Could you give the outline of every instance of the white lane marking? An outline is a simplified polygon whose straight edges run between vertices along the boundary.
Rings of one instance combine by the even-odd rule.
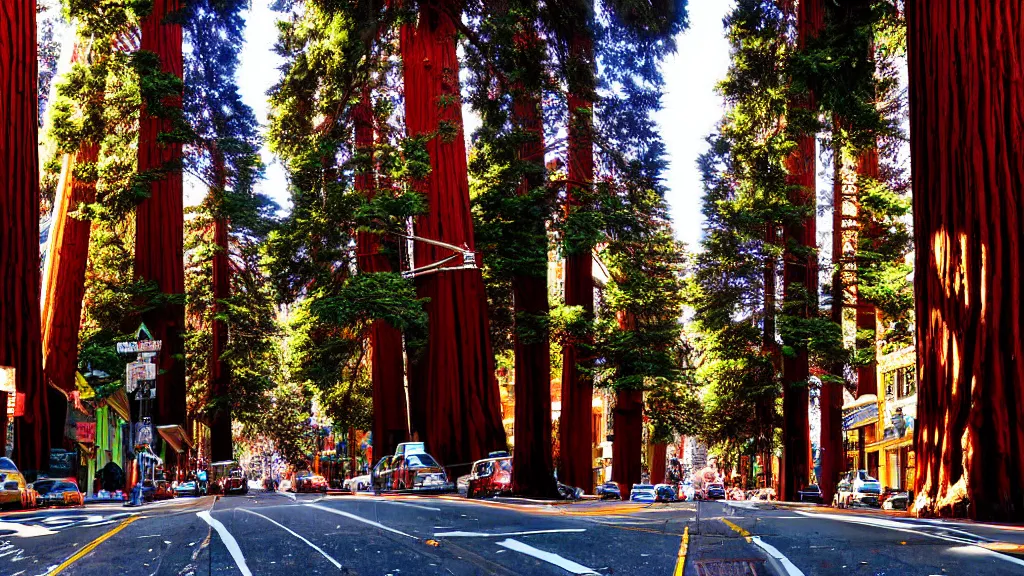
[[[784,555],[778,549],[763,541],[757,536],[750,536],[751,541],[761,548],[780,563],[788,576],[804,576],[804,573],[798,568]]]
[[[312,542],[287,527],[264,515],[245,508],[239,508],[239,510],[259,517],[264,519],[281,528],[305,543],[318,552],[325,558],[333,564],[340,570],[342,569],[342,565],[327,553]]]
[[[582,575],[592,575],[599,576],[599,573],[591,569],[555,554],[538,549],[513,539],[507,539],[496,544],[508,549],[522,553],[557,566],[573,574]]]
[[[376,527],[380,529],[417,540],[419,540],[419,538],[392,528],[371,520],[346,512],[317,504],[306,504],[306,506],[342,516],[354,520]]]
[[[377,501],[380,502],[413,508],[415,508],[424,510],[440,512],[441,510],[440,508],[424,506],[405,502],[390,500],[386,499],[382,499]]]
[[[29,525],[13,522],[0,521],[0,533],[7,532],[11,532],[11,534],[3,534],[6,536],[31,537],[44,536],[56,534],[57,532],[41,526]]]
[[[281,494],[288,497],[295,502],[296,498],[296,494],[290,492],[284,491],[278,491],[278,494]]]
[[[1024,566],[1024,560],[1012,556],[1006,555],[975,545],[966,545],[968,546],[954,547],[949,548],[951,551],[964,553],[978,556],[995,555],[1001,557],[1002,559],[1020,566]]]
[[[979,542],[989,540],[979,536],[964,532],[972,536],[973,540],[958,537],[947,534],[941,535],[922,530],[925,526],[867,517],[850,516],[831,514],[825,514],[798,512],[798,514],[829,519],[837,521],[879,527],[891,530],[898,531],[958,544],[966,544],[977,548],[980,554],[994,556],[1006,561],[1017,565],[1024,566],[1024,560],[979,546]]]
[[[245,576],[253,576],[247,565],[244,557],[236,540],[221,522],[212,517],[209,511],[196,512],[196,515],[210,525],[218,534],[231,555],[241,573]]]
[[[500,537],[519,536],[554,533],[576,533],[585,532],[587,529],[550,529],[546,530],[539,530],[518,532],[496,533],[473,532],[459,531],[435,533],[434,538],[445,537]]]

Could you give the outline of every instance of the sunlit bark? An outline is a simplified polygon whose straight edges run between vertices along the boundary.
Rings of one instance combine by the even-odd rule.
[[[916,431],[915,506],[918,513],[965,514],[981,520],[1024,521],[1024,311],[1022,307],[1024,207],[1024,5],[1017,0],[967,0],[956,2],[911,0],[907,2],[909,84],[915,251],[916,332],[918,381],[918,421]]]

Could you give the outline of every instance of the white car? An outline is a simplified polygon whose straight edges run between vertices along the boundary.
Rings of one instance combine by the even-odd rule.
[[[832,505],[842,508],[850,508],[856,506],[880,507],[881,486],[879,481],[869,475],[866,470],[856,470],[848,472],[841,478]]]
[[[369,474],[365,474],[344,480],[343,485],[343,489],[355,492],[368,490],[371,486],[371,478]]]

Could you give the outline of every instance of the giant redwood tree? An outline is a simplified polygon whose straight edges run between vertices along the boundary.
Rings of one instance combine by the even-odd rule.
[[[794,324],[817,315],[818,272],[816,246],[816,142],[814,130],[806,127],[793,129],[801,112],[813,108],[814,96],[812,92],[794,95],[789,109],[792,136],[796,143],[796,148],[787,161],[790,189],[790,203],[807,215],[800,220],[791,222],[784,226],[785,257],[783,274],[784,312],[795,319]],[[806,342],[790,341],[791,352],[783,361],[783,472],[781,477],[782,497],[788,500],[794,499],[797,491],[808,483],[811,466],[808,409],[809,356]],[[824,3],[820,0],[800,0],[796,7],[796,43],[801,50],[816,36],[824,25]]]
[[[155,66],[163,75],[153,78],[159,83],[153,92],[146,94],[141,117],[138,151],[138,171],[150,181],[149,196],[138,205],[136,213],[135,270],[137,278],[155,282],[162,293],[172,298],[143,313],[143,320],[155,338],[164,342],[159,357],[154,421],[156,425],[185,425],[186,398],[183,332],[185,328],[184,307],[180,299],[184,291],[183,232],[183,195],[181,165],[181,97],[183,70],[182,29],[174,14],[181,8],[179,0],[154,0],[152,11],[143,21],[141,27],[141,50],[156,56]]]
[[[916,325],[919,387],[916,441],[915,506],[918,513],[967,514],[978,520],[1024,521],[1024,332],[1024,309],[1021,305],[1024,263],[1024,215],[1024,51],[1024,5],[1014,0],[947,2],[915,1],[907,2],[911,150],[914,199]]]
[[[414,431],[431,446],[431,451],[446,465],[465,464],[505,445],[486,307],[486,296],[480,271],[459,254],[452,265],[467,264],[465,269],[426,274],[417,281],[418,295],[428,298],[429,332],[427,347],[419,364],[410,371],[410,409]],[[403,23],[400,40],[404,77],[406,126],[409,137],[424,139],[430,160],[430,173],[412,184],[426,198],[429,212],[416,218],[414,230],[418,237],[439,241],[473,251],[475,242],[469,200],[466,152],[462,120],[458,58],[455,43],[456,26],[452,18],[459,18],[459,2],[448,0],[437,3],[420,3],[417,20]],[[417,241],[413,256],[415,266],[431,264],[451,255],[452,251]]]
[[[0,258],[6,268],[0,283],[0,365],[14,367],[17,393],[24,394],[24,414],[15,419],[15,458],[22,469],[39,471],[48,467],[50,445],[46,391],[42,368],[39,297],[40,293],[38,240],[39,186],[37,105],[36,4],[35,0],[14,0],[0,5],[0,117],[5,118],[0,133]]]

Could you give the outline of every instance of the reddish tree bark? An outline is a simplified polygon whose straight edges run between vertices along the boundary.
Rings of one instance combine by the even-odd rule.
[[[777,280],[778,273],[776,260],[772,258],[766,262],[763,275],[764,287],[764,314],[762,340],[763,353],[769,355],[773,369],[772,378],[780,372],[782,361],[781,352],[777,339]],[[772,459],[774,455],[774,436],[776,413],[775,397],[773,393],[770,397],[762,398],[755,406],[755,416],[757,420],[759,433],[756,441],[758,453],[765,463],[764,467],[765,487],[772,487]],[[770,246],[775,246],[778,241],[778,225],[774,222],[767,222],[765,232],[765,243]]]
[[[856,307],[856,323],[858,332],[863,331],[869,331],[876,334],[876,311],[875,304],[868,300],[858,289]],[[858,367],[858,381],[857,392],[858,396],[878,393],[877,378],[877,364],[874,360],[876,354],[872,354],[873,360],[868,364]],[[879,179],[879,160],[877,148],[871,148],[862,153],[858,161],[857,170],[858,176],[874,179]],[[880,233],[875,223],[867,222],[860,233],[867,236],[869,242]],[[877,336],[873,336],[867,343],[873,350],[877,350]]]
[[[794,188],[790,194],[790,201],[795,205],[810,208],[809,214],[802,222],[786,225],[784,234],[787,250],[784,266],[784,295],[789,313],[809,318],[815,314],[817,286],[817,267],[816,254],[808,256],[793,250],[813,251],[816,246],[815,194],[816,186],[816,143],[814,134],[801,134],[794,136],[799,148],[787,159],[788,181]],[[783,450],[782,499],[790,500],[796,499],[796,493],[808,483],[811,464],[810,453],[807,382],[809,375],[808,353],[805,347],[796,347],[795,356],[785,358],[783,365]],[[824,26],[824,8],[822,0],[801,0],[797,6],[797,44],[801,50]],[[791,108],[813,109],[814,95],[808,94],[796,98],[790,103]]]
[[[507,447],[503,426],[486,310],[486,296],[479,268],[434,273],[418,279],[418,295],[428,298],[429,341],[421,362],[410,374],[410,400],[413,411],[413,427],[432,452],[445,466],[467,465],[492,450]],[[421,4],[418,23],[404,23],[401,33],[401,53],[403,61],[407,133],[412,137],[426,137],[433,172],[414,187],[427,198],[430,212],[415,219],[416,235],[473,250],[474,240],[468,188],[467,162],[460,101],[459,70],[455,44],[456,29],[449,14],[459,14],[459,4],[453,0]],[[451,252],[423,243],[417,243],[413,255],[417,266],[438,261]]]
[[[77,389],[75,382],[79,330],[81,322],[91,222],[75,218],[70,215],[83,204],[93,203],[95,196],[95,181],[81,181],[74,176],[75,165],[97,162],[100,147],[95,143],[85,141],[75,155],[64,155],[57,201],[52,218],[47,259],[43,277],[42,332],[43,368],[49,383],[67,394]]]
[[[550,343],[546,333],[523,339],[518,330],[514,333],[515,378],[515,424],[514,465],[512,473],[513,493],[532,496],[553,496],[557,494],[552,453]],[[529,134],[531,139],[521,144],[519,154],[520,160],[536,164],[538,171],[523,179],[517,193],[524,195],[544,185],[544,140],[541,101],[539,91],[542,82],[539,64],[535,69],[537,78],[531,79],[530,85],[536,87],[536,91],[527,90],[522,85],[514,88],[513,120],[522,131]],[[543,266],[533,274],[523,273],[514,275],[512,279],[513,298],[517,327],[520,318],[546,318],[549,312],[547,285],[547,267]],[[536,45],[539,39],[531,24],[526,22],[524,31],[516,42],[528,46]],[[541,238],[546,238],[544,221],[518,223],[529,228]],[[536,247],[540,261],[546,261],[546,241]]]
[[[216,249],[213,255],[212,268],[214,318],[211,329],[212,333],[211,351],[209,357],[210,395],[217,403],[210,420],[211,461],[233,460],[233,446],[230,393],[231,379],[230,368],[222,357],[228,345],[228,324],[218,316],[227,313],[224,301],[230,297],[229,234],[229,223],[224,211],[223,197],[226,185],[226,171],[224,154],[216,147],[212,152],[215,179],[213,192],[215,196],[214,243]]]
[[[614,436],[612,446],[612,480],[618,484],[622,494],[628,494],[633,484],[641,482],[642,466],[641,452],[642,446],[643,390],[621,390],[616,392],[616,404],[614,410]]]
[[[667,443],[654,443],[650,469],[651,484],[659,484],[665,482],[667,463]]]
[[[393,454],[397,444],[406,440],[408,436],[408,425],[405,394],[402,333],[384,321],[375,321],[370,331],[373,410],[373,464],[382,457]],[[365,164],[358,169],[355,178],[355,189],[371,200],[377,193],[373,165],[374,152],[373,115],[369,87],[363,89],[360,103],[353,110],[355,126],[355,143],[357,151],[365,155]],[[391,266],[384,254],[380,254],[380,240],[377,234],[360,231],[357,235],[357,264],[361,272],[391,272]]]
[[[171,295],[184,294],[183,241],[183,191],[180,167],[181,145],[173,143],[166,144],[158,142],[158,133],[171,130],[170,120],[158,118],[143,109],[140,121],[138,171],[170,168],[163,176],[151,184],[150,197],[142,201],[137,208],[135,259],[135,273],[138,278],[156,282],[161,292]],[[181,304],[168,304],[144,313],[143,319],[155,339],[164,341],[158,360],[159,373],[156,384],[156,406],[154,424],[185,424],[186,396],[185,377],[183,333],[185,329],[184,308]],[[170,21],[164,22],[165,17],[179,9],[181,0],[154,0],[152,13],[141,24],[141,50],[152,51],[158,55],[162,72],[182,78],[182,30],[180,24]],[[170,106],[181,107],[180,97],[164,103]]]
[[[40,318],[39,205],[39,187],[37,101],[36,0],[8,0],[0,3],[0,116],[3,120],[0,129],[0,260],[5,268],[0,280],[0,365],[15,367],[16,391],[25,395],[25,415],[15,419],[14,459],[22,470],[38,471],[48,469],[50,443],[47,398],[42,366]]]
[[[593,381],[587,368],[593,361],[584,349],[573,343],[567,343],[563,348],[562,394],[559,432],[561,440],[561,480],[567,484],[580,487],[589,494],[593,488],[593,431],[592,412]],[[594,182],[593,109],[589,87],[580,82],[569,87],[568,102],[569,113],[568,138],[568,175],[569,183],[566,202],[568,210],[581,210]],[[587,318],[592,318],[594,311],[593,257],[591,247],[577,247],[578,250],[566,256],[564,267],[564,298],[566,306],[580,306]],[[573,55],[583,66],[591,66],[594,58],[593,41],[589,31],[582,27],[570,44]]]
[[[1024,521],[1024,293],[1024,254],[1022,250],[1024,191],[1024,5],[1015,0],[966,0],[958,3],[913,1],[907,2],[909,83],[915,250],[916,329],[918,370],[918,423],[916,431],[915,508],[919,513],[964,514],[963,498],[971,502],[965,513],[978,520]]]

